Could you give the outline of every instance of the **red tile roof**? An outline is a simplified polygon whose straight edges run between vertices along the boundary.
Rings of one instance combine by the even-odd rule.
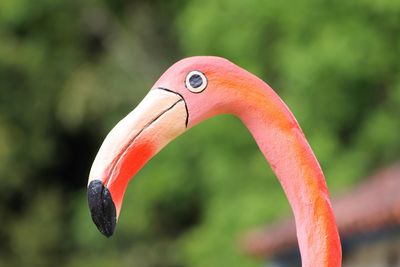
[[[378,172],[352,191],[338,198],[334,199],[332,203],[340,233],[342,239],[348,237],[369,232],[373,232],[393,226],[400,225],[400,164],[398,164]],[[250,232],[246,237],[244,243],[244,248],[249,253],[256,256],[271,256],[276,255],[288,249],[296,247],[297,243],[296,231],[293,218],[263,229]]]

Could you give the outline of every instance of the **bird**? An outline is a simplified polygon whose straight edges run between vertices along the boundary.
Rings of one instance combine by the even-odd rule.
[[[341,267],[341,250],[340,239],[334,216],[324,175],[318,162],[295,117],[277,93],[265,82],[253,74],[224,58],[215,56],[195,56],[182,59],[167,69],[155,83],[141,102],[108,133],[99,150],[90,169],[87,192],[89,210],[93,221],[101,233],[108,237],[114,233],[120,212],[124,194],[129,182],[140,169],[158,152],[171,141],[200,122],[219,114],[231,114],[238,117],[248,129],[279,181],[287,198],[293,212],[303,267]]]

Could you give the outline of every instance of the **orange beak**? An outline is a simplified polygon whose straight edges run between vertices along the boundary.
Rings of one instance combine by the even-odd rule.
[[[176,93],[163,88],[153,88],[136,108],[117,124],[107,136],[104,141],[95,159],[90,172],[88,186],[88,202],[92,218],[101,233],[108,237],[113,234],[120,211],[125,190],[130,180],[140,169],[147,161],[172,140],[186,130],[188,118],[188,114],[186,104],[182,96]]]

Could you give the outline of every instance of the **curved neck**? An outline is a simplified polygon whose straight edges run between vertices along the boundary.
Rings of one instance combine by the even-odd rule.
[[[327,188],[322,170],[297,122],[292,114],[283,102],[270,87],[257,78],[253,83],[253,88],[240,98],[240,107],[234,111],[247,127],[255,139],[260,149],[271,166],[282,186],[292,208],[295,217],[298,241],[301,254],[303,267],[313,267],[317,266],[334,267],[341,266],[341,246],[335,221],[330,202]]]

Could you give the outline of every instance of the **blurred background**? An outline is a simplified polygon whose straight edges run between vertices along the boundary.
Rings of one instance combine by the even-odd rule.
[[[115,235],[108,240],[98,232],[90,217],[86,197],[86,182],[91,164],[104,137],[117,122],[137,105],[165,69],[181,58],[194,55],[217,55],[227,58],[264,79],[275,89],[295,114],[323,168],[331,192],[334,196],[348,191],[377,170],[395,163],[400,156],[400,2],[391,0],[335,1],[273,1],[191,0],[185,1],[81,0],[1,0],[0,8],[0,266],[57,266],[68,267],[101,266],[180,267],[221,266],[242,267],[269,266],[269,262],[246,255],[241,241],[247,231],[290,216],[290,209],[279,184],[249,133],[237,118],[222,116],[208,120],[174,141],[141,170],[129,186]]]

